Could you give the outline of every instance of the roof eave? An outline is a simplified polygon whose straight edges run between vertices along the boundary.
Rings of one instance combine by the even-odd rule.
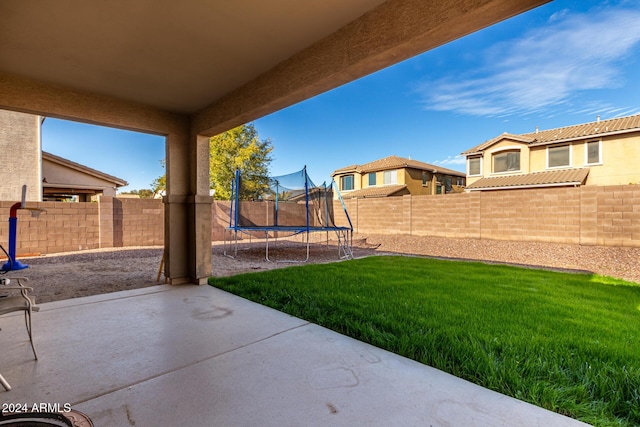
[[[552,183],[546,184],[537,184],[521,185],[488,187],[470,188],[468,187],[464,190],[468,192],[477,191],[503,190],[518,189],[543,188],[554,187],[577,187],[582,185],[582,181],[575,181],[573,182]]]
[[[107,181],[112,182],[118,187],[127,186],[128,182],[120,178],[110,175],[89,167],[69,160],[44,151],[42,153],[43,159],[63,166]]]
[[[583,135],[567,138],[542,142],[533,143],[528,146],[533,147],[569,142],[590,139],[600,138],[608,136],[612,136],[636,132],[640,132],[640,128],[635,128],[631,129],[627,129],[607,132],[594,134],[590,135]]]

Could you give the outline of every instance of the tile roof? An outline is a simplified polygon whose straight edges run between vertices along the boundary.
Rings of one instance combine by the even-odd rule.
[[[605,120],[599,120],[588,123],[541,131],[517,135],[505,133],[464,152],[462,154],[467,155],[482,151],[502,139],[506,138],[519,140],[533,146],[591,138],[615,134],[626,133],[636,131],[640,131],[640,114],[636,115]]]
[[[396,169],[401,168],[411,168],[420,170],[424,170],[436,173],[442,173],[456,176],[465,177],[465,173],[422,162],[393,155],[361,165],[353,165],[339,169],[333,172],[332,176],[348,172],[352,172],[365,173],[370,172]]]
[[[349,172],[356,172],[359,166],[360,165],[354,164],[335,170],[331,176],[334,176],[338,174]]]
[[[585,181],[589,172],[589,168],[577,168],[573,169],[568,169],[538,172],[526,174],[512,175],[508,175],[496,177],[482,178],[465,187],[466,190],[489,190],[542,187],[582,185]]]
[[[343,198],[364,198],[385,197],[395,195],[400,195],[396,193],[402,192],[405,194],[409,194],[408,190],[406,190],[407,186],[405,185],[388,185],[384,186],[373,186],[358,190],[343,192],[341,194]]]
[[[504,139],[509,139],[529,144],[535,141],[533,138],[524,138],[520,135],[512,134],[505,132],[499,136],[485,142],[461,153],[463,155],[467,155],[476,153],[480,152],[498,142]]]

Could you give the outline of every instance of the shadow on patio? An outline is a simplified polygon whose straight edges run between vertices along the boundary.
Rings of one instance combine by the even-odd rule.
[[[584,424],[488,390],[429,367],[346,337],[315,325],[207,286],[161,286],[41,304],[41,311],[34,314],[34,337],[40,360],[34,361],[21,314],[0,318],[0,371],[13,388],[9,393],[0,388],[0,401],[4,403],[67,405],[88,415],[96,426],[255,426],[394,425],[515,426],[576,426]]]

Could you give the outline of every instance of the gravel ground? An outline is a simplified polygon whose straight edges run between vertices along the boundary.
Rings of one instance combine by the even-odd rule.
[[[524,242],[389,235],[355,235],[353,241],[355,258],[389,253],[482,261],[588,272],[620,278],[640,283],[640,248],[586,246],[531,242]],[[151,286],[164,283],[164,276],[157,280],[162,254],[162,247],[137,247],[114,250],[96,250],[19,259],[30,266],[26,270],[8,273],[7,277],[23,276],[28,277],[38,303]],[[234,259],[224,256],[222,243],[212,245],[213,272],[216,277],[290,266],[290,262],[266,262],[263,244],[255,242],[251,245],[242,242],[238,248],[238,256]],[[270,259],[275,260],[303,260],[306,255],[306,249],[296,242],[281,242],[278,247],[270,247]],[[339,260],[337,247],[325,244],[313,244],[308,262],[313,263],[335,262]]]

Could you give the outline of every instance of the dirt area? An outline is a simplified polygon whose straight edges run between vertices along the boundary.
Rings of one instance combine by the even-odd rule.
[[[624,279],[640,283],[640,248],[585,246],[530,242],[523,242],[388,235],[369,235],[353,237],[353,251],[356,258],[389,253],[505,263],[559,269],[585,271]],[[146,287],[164,283],[164,275],[157,281],[162,255],[162,247],[132,247],[115,250],[95,250],[18,259],[29,265],[29,269],[9,273],[7,277],[18,276],[28,277],[38,302],[46,302],[91,295]],[[234,259],[224,256],[222,243],[212,245],[213,272],[215,276],[233,275],[242,272],[252,272],[297,265],[290,262],[268,262],[265,258],[264,244],[255,241],[251,244],[241,243],[238,247],[238,256]],[[270,247],[270,260],[303,260],[306,256],[306,248],[295,242],[280,242],[278,247]],[[308,263],[322,263],[339,261],[339,254],[336,245],[314,244],[311,249]]]

